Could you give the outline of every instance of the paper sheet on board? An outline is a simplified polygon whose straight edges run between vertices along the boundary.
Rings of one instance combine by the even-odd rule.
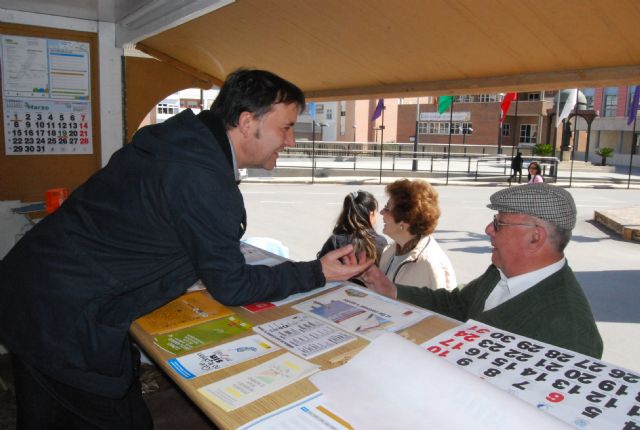
[[[554,418],[452,365],[393,333],[385,333],[377,338],[368,346],[343,366],[313,375],[310,379],[326,396],[329,408],[357,429],[378,430],[402,430],[410,428],[447,429],[489,429],[550,430],[571,428]]]

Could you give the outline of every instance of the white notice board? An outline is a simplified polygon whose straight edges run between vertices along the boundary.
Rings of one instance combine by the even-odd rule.
[[[91,103],[90,43],[23,36],[0,35],[2,49],[0,60],[2,79],[5,150],[6,155],[48,155],[93,154]]]

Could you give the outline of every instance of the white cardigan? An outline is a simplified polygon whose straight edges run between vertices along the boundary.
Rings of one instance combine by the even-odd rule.
[[[397,258],[395,254],[396,244],[392,244],[386,248],[381,257],[379,267],[395,285],[400,285],[422,287],[433,289],[444,288],[448,290],[454,289],[457,285],[455,274],[450,261],[435,239],[430,235],[421,238],[417,244],[409,253]]]

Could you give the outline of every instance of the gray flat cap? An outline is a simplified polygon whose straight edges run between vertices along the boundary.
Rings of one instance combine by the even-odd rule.
[[[487,205],[488,208],[502,212],[527,214],[549,222],[564,229],[571,230],[576,226],[576,207],[573,198],[569,192],[562,188],[544,183],[538,183],[506,188],[493,194],[490,198],[491,204]]]

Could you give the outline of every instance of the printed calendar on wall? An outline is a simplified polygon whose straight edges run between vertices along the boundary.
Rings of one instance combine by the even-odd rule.
[[[90,80],[90,48],[89,43],[29,37],[2,35],[2,56],[1,56],[5,150],[6,155],[52,155],[93,154],[93,149]]]

